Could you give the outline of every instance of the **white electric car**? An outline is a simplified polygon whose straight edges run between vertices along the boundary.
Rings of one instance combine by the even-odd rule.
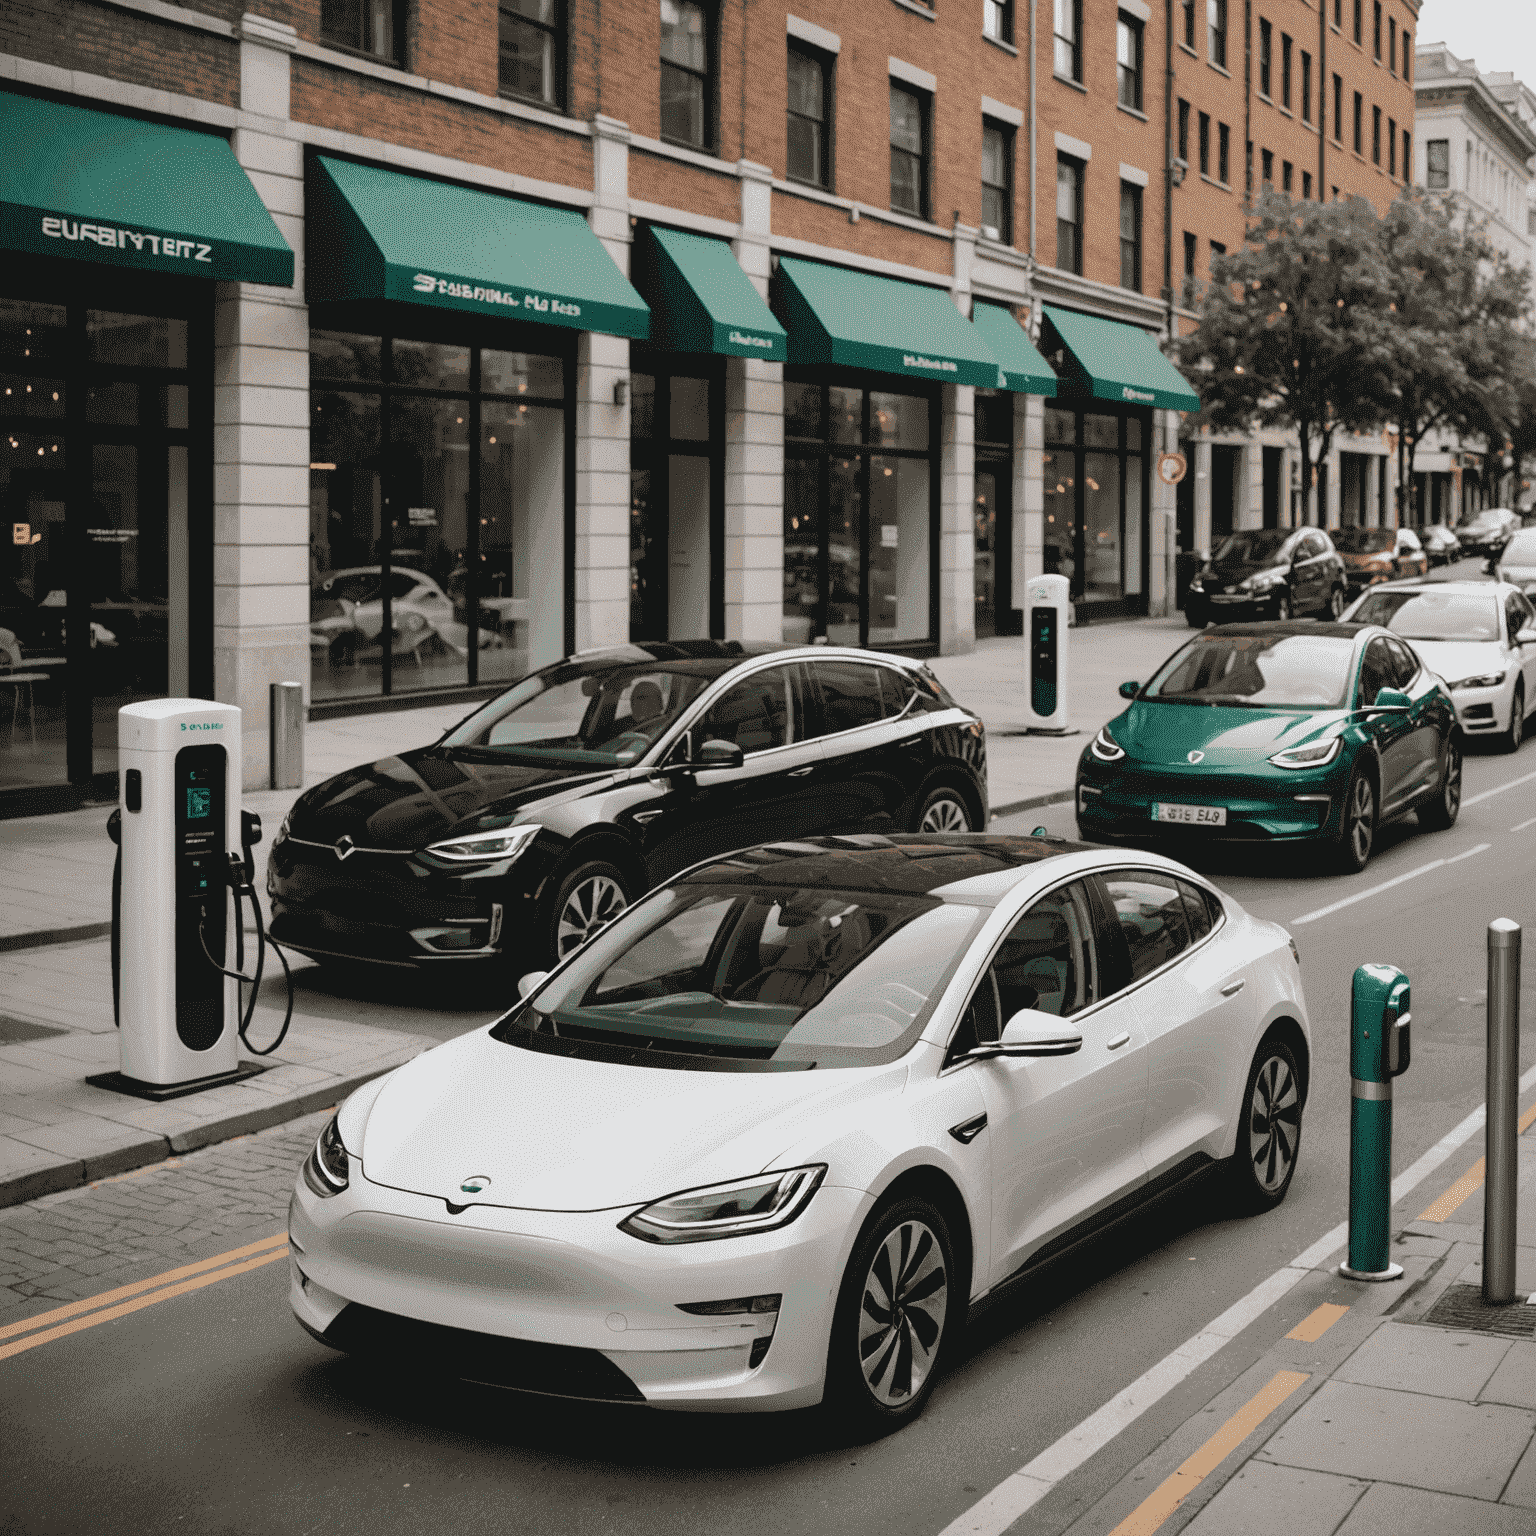
[[[879,1433],[917,1415],[968,1312],[1152,1195],[1216,1163],[1244,1209],[1266,1211],[1285,1198],[1295,1167],[1312,1052],[1298,959],[1291,940],[1173,860],[1046,839],[967,834],[856,835],[768,845],[700,865],[636,903],[548,974],[523,978],[524,1001],[498,1022],[438,1047],[356,1092],[327,1126],[302,1171],[290,1209],[293,1311],[321,1342],[395,1362],[413,1356],[466,1378],[547,1393],[678,1409],[766,1411],[826,1403],[841,1424]]]
[[[1365,593],[1342,617],[1348,622],[1381,624],[1409,643],[1427,667],[1448,683],[1463,733],[1469,740],[1479,736],[1493,738],[1505,751],[1515,752],[1523,740],[1527,715],[1536,707],[1536,609],[1519,587],[1506,581],[1408,581],[1378,585]]]

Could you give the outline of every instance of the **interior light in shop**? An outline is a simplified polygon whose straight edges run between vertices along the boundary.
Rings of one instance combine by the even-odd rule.
[[[1085,477],[1087,486],[1094,491],[1098,491],[1100,488],[1099,483],[1090,477]]]
[[[492,435],[489,438],[489,443],[493,445],[497,442],[496,436]]]
[[[888,477],[892,475],[893,471],[891,467],[885,467],[883,471],[884,476]]]

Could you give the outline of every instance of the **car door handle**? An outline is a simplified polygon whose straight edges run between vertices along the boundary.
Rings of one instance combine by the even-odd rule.
[[[1130,1032],[1122,1032],[1122,1033],[1110,1039],[1107,1043],[1107,1049],[1112,1051],[1116,1050],[1130,1042],[1131,1038]]]
[[[810,774],[814,771],[815,765],[813,764],[791,771],[786,777],[799,778]]]
[[[664,813],[660,808],[637,811],[633,816],[634,821],[640,824],[647,824]]]
[[[1239,979],[1234,982],[1228,984],[1220,989],[1222,997],[1232,997],[1242,990],[1245,985],[1245,979]]]

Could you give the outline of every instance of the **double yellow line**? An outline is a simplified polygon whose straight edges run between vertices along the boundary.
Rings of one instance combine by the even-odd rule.
[[[1479,1158],[1475,1164],[1416,1218],[1421,1221],[1444,1223],[1484,1183],[1486,1175],[1485,1158]],[[1536,1121],[1536,1104],[1521,1116],[1517,1126],[1517,1134],[1524,1135]]]
[[[287,1233],[278,1234],[201,1261],[0,1327],[0,1360],[187,1293],[283,1259],[287,1253]]]

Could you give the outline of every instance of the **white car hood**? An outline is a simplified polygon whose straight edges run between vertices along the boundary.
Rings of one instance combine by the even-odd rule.
[[[482,1029],[424,1054],[391,1075],[369,1112],[361,1150],[364,1177],[375,1183],[465,1204],[459,1185],[476,1174],[492,1181],[475,1203],[541,1210],[586,1211],[636,1205],[682,1189],[757,1173],[829,1115],[844,1129],[852,1109],[877,1097],[900,1092],[908,1072],[904,1062],[866,1069],[778,1072],[689,1071],[614,1065],[534,1052],[493,1039]]]
[[[1499,641],[1427,641],[1413,640],[1408,642],[1426,666],[1452,684],[1463,678],[1507,669],[1509,662]]]

